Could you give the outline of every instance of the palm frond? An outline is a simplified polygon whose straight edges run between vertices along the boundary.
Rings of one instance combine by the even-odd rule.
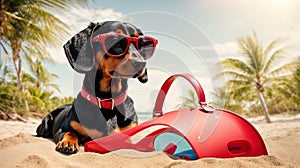
[[[225,76],[225,79],[228,80],[233,80],[235,79],[245,81],[250,80],[251,76],[249,76],[246,74],[240,74],[242,73],[238,71],[228,70],[223,70],[225,71],[221,72],[215,76],[215,78],[219,78],[221,76]]]
[[[22,21],[26,21],[27,20],[23,18],[16,15],[12,13],[7,11],[3,11],[3,13],[13,18],[14,19]]]
[[[290,63],[289,63],[282,65],[281,66],[269,71],[270,72],[266,73],[267,76],[271,78],[278,77],[286,76],[287,75],[291,75],[294,71],[297,65],[297,63],[296,62],[292,62]]]
[[[265,55],[265,58],[263,70],[266,73],[268,73],[270,70],[272,68],[282,61],[283,61],[284,55],[286,51],[287,48],[290,48],[288,47],[283,47],[279,49],[278,49],[272,53],[270,57],[267,56],[269,55]]]
[[[62,11],[74,6],[74,4],[77,4],[82,7],[88,7],[88,1],[84,0],[75,0],[75,3],[74,0],[54,0],[56,1],[50,0],[42,0],[41,3],[44,6],[58,11]]]
[[[277,48],[277,46],[280,41],[279,39],[272,41],[266,48],[263,53],[265,55],[270,55],[271,51],[273,51],[276,46]]]
[[[254,73],[254,69],[248,65],[248,64],[243,61],[238,59],[228,58],[226,59],[222,61],[221,60],[221,64],[224,68],[224,69],[228,70],[229,69],[234,69],[243,73],[248,74]]]

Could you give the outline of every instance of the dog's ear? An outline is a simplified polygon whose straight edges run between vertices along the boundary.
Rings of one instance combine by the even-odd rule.
[[[91,45],[91,37],[94,31],[100,27],[101,27],[102,23],[90,23],[90,25],[86,28],[78,33],[69,40],[63,47],[68,60],[72,68],[76,71],[80,73],[85,73],[91,71],[95,63],[95,58],[93,55],[93,53]]]
[[[145,71],[143,75],[138,77],[138,80],[142,83],[146,83],[148,80],[147,69],[145,69]]]

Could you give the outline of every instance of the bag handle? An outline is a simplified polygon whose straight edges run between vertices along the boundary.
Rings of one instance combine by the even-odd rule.
[[[207,105],[204,92],[201,85],[200,84],[197,80],[196,78],[189,74],[176,74],[171,76],[164,82],[158,94],[154,108],[153,113],[153,117],[161,116],[163,114],[162,109],[165,98],[168,91],[171,85],[176,78],[181,77],[185,79],[190,83],[191,83],[194,88],[196,91],[198,99],[198,102],[200,106],[200,108],[207,112],[211,112],[214,111],[214,108],[210,106]]]

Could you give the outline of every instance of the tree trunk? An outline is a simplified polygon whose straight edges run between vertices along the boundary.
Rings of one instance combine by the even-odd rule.
[[[25,91],[25,89],[22,83],[22,56],[20,54],[21,45],[21,41],[18,39],[14,40],[11,40],[11,42],[13,50],[13,59],[14,65],[17,75],[17,89],[14,95],[14,98],[13,98],[15,101],[16,92],[21,91],[23,94]],[[26,112],[29,112],[29,109],[27,97],[25,94],[24,105],[25,103],[25,108]]]
[[[0,15],[0,41],[2,38],[2,36],[4,32],[4,28],[3,21],[4,21],[6,17],[3,11],[5,10],[5,5],[1,3],[3,3],[3,1],[1,1],[0,6],[0,12],[1,10]]]
[[[23,93],[25,93],[25,89],[23,84],[22,81],[23,81],[22,78],[22,56],[20,54],[20,50],[18,50],[19,54],[18,70],[19,70],[18,74],[19,78],[18,83],[20,84],[17,84],[21,87],[19,88],[21,91],[24,95],[25,100],[24,98],[25,109],[27,113],[28,112],[30,111],[27,98],[27,94],[25,94]]]
[[[17,77],[17,87],[20,91],[21,90],[22,84],[22,73],[21,75],[22,69],[21,71],[22,66],[22,62],[21,62],[22,60],[20,54],[21,45],[21,41],[18,39],[10,39],[11,46],[13,54],[13,62]]]
[[[262,108],[263,111],[265,115],[265,120],[266,118],[267,123],[271,123],[270,117],[267,106],[266,105],[264,98],[262,94],[263,93],[258,90],[257,91],[257,94],[259,98]]]
[[[20,81],[21,81],[19,77],[19,73],[17,72],[19,72],[18,67],[19,67],[17,62],[18,60],[18,53],[16,47],[17,49],[16,42],[14,40],[10,40],[12,50],[13,54],[13,63],[17,76],[17,86],[15,91],[13,95],[13,104],[14,104],[13,108],[13,112],[16,112],[16,108],[15,110],[16,104],[16,98],[17,94],[20,89]]]

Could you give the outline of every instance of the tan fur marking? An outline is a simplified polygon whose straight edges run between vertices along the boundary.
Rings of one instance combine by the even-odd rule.
[[[134,122],[134,123],[128,126],[121,128],[117,128],[115,129],[111,132],[108,134],[110,135],[121,132],[122,131],[132,128],[138,125],[138,122]],[[126,140],[127,142],[132,143],[131,139],[130,138]]]
[[[78,144],[78,138],[75,133],[71,132],[66,132],[63,137],[63,139],[56,144],[56,150],[60,151],[61,152],[65,153],[64,149],[68,148],[68,150],[70,150],[70,147],[72,151],[69,151],[66,153],[75,153],[80,150],[80,148]]]
[[[111,87],[111,78],[103,76],[103,77],[100,81],[100,90],[104,92],[109,92]]]
[[[144,76],[146,71],[145,67],[142,72],[139,76],[140,77]]]
[[[120,130],[121,131],[129,129],[137,126],[138,124],[138,122],[135,122],[125,127],[121,128],[119,128]]]
[[[124,34],[122,30],[121,29],[117,29],[116,32],[117,33]]]
[[[68,132],[64,134],[62,141],[66,141],[71,142],[78,144],[78,139],[76,135],[72,132]]]
[[[95,129],[93,129],[87,128],[83,126],[79,123],[75,121],[71,121],[70,123],[71,127],[75,130],[80,134],[84,136],[88,136],[94,139],[94,138],[98,138],[102,136],[103,134],[103,133]]]
[[[101,69],[100,63],[103,58],[104,54],[102,51],[100,51],[96,53],[95,58],[96,62],[95,63],[95,67],[99,69]]]
[[[123,131],[134,127],[138,125],[138,122],[134,122],[134,123],[122,128],[117,128],[110,133],[111,134],[117,133]]]
[[[134,35],[136,37],[140,36],[139,35],[139,33],[138,32],[134,32],[133,36]]]
[[[115,79],[117,78],[113,76],[108,72],[115,71],[116,71],[119,64],[122,60],[113,58],[108,58],[106,59],[102,59],[98,67],[99,70],[102,70],[103,74],[103,78],[101,80],[99,84],[100,84],[100,90],[104,92],[110,92],[108,91],[118,92],[120,91],[122,86],[121,83],[121,79]],[[111,79],[114,78],[115,78],[114,82],[112,83],[111,84]]]
[[[114,92],[120,92],[122,88],[121,79],[114,79],[112,83],[111,81],[111,91]]]

